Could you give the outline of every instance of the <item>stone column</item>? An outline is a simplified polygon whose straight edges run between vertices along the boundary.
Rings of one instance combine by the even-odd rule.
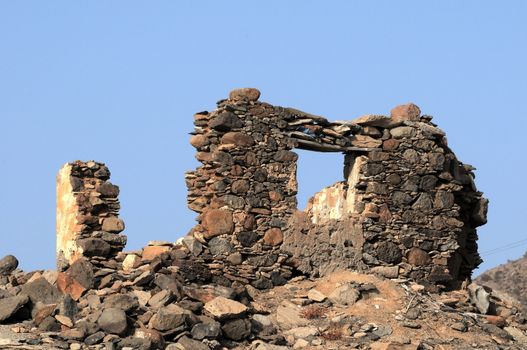
[[[96,267],[116,268],[117,263],[113,258],[123,249],[126,242],[126,236],[118,233],[124,230],[124,222],[118,217],[120,206],[118,199],[119,188],[108,181],[110,174],[108,169],[103,163],[75,161],[64,165],[59,172],[57,178],[57,214],[56,218],[57,242],[56,248],[57,258],[57,267],[58,271],[64,271],[74,262],[83,257],[87,259]]]

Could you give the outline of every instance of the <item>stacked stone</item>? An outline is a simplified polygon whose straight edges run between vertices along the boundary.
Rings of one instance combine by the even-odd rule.
[[[360,126],[359,132],[375,139],[383,149],[366,153],[348,152],[345,158],[345,176],[347,180],[328,189],[315,196],[308,211],[294,218],[291,234],[284,249],[293,255],[295,264],[305,272],[319,274],[339,268],[371,269],[391,278],[406,277],[430,285],[440,285],[454,288],[459,286],[481,262],[477,249],[476,227],[486,223],[487,200],[475,188],[473,168],[458,161],[452,151],[448,148],[444,132],[436,127],[428,116],[421,117],[419,108],[411,103],[393,108],[391,118],[369,115],[353,120],[348,124]],[[329,208],[337,211],[337,215],[331,218],[326,199],[331,198],[347,198],[339,209]],[[327,220],[319,221],[318,216],[327,216]],[[307,242],[305,250],[299,241]]]
[[[57,266],[59,271],[64,271],[77,260],[84,258],[97,268],[117,268],[118,263],[114,258],[125,246],[127,239],[125,235],[120,234],[124,229],[124,221],[118,217],[120,206],[118,198],[119,187],[109,182],[110,172],[104,164],[92,161],[84,162],[77,161],[66,164],[61,170],[57,178],[57,192],[58,196],[57,215]]]
[[[291,275],[290,268],[281,264],[287,257],[279,249],[289,217],[296,209],[296,166],[297,154],[290,151],[295,145],[295,141],[286,135],[290,114],[286,109],[259,102],[259,91],[255,89],[242,89],[231,92],[229,99],[220,101],[215,111],[197,113],[194,118],[195,130],[190,142],[198,151],[196,158],[204,164],[194,171],[186,174],[186,180],[189,191],[188,202],[191,209],[199,213],[199,224],[190,233],[204,245],[205,250],[201,257],[209,258],[208,265],[213,274],[225,277],[232,282],[252,283],[256,288],[268,288],[285,282]]]
[[[382,143],[377,137],[381,136],[378,129],[367,127],[361,127],[360,125],[343,121],[330,122],[326,118],[314,115],[291,108],[284,108],[287,113],[285,116],[288,125],[286,134],[295,140],[297,148],[322,152],[340,152],[363,151],[372,151],[378,149]]]
[[[277,107],[258,101],[260,93],[254,89],[233,90],[228,99],[220,101],[216,111],[195,114],[195,130],[190,143],[198,149],[197,158],[204,165],[186,176],[189,193],[189,207],[199,213],[198,224],[189,234],[203,244],[204,250],[195,260],[207,264],[214,275],[264,288],[283,283],[291,274],[291,267],[305,273],[324,274],[338,268],[371,269],[390,277],[408,277],[433,284],[453,286],[470,277],[471,271],[481,262],[477,250],[475,227],[485,223],[487,202],[475,188],[471,167],[460,163],[447,145],[444,132],[436,127],[428,116],[421,117],[419,108],[411,103],[393,108],[391,117],[369,115],[350,121],[330,122],[325,118],[290,108]],[[296,154],[290,150],[294,147],[323,152],[344,152],[344,181],[319,193],[305,213],[296,211]]]

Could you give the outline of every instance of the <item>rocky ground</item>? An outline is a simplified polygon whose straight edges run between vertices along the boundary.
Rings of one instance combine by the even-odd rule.
[[[85,289],[77,281],[91,277],[86,265],[75,264],[65,275],[70,277],[67,289],[61,284],[64,276],[53,271],[43,271],[27,273],[13,269],[17,260],[9,256],[0,261],[0,322],[0,349],[165,349],[174,350],[240,349],[263,350],[308,349],[409,349],[527,349],[527,324],[517,303],[500,294],[472,283],[463,290],[441,293],[407,280],[392,280],[376,276],[351,272],[337,272],[326,278],[311,280],[301,276],[270,290],[259,290],[249,285],[234,284],[230,287],[218,285],[199,285],[174,279],[162,258],[139,262],[132,268],[93,278],[98,288]]]
[[[527,277],[524,272],[527,270],[527,252],[522,258],[510,261],[504,264],[498,266],[485,272],[476,278],[477,283],[487,286],[493,289],[509,294],[516,299],[521,302],[525,309],[527,305]]]

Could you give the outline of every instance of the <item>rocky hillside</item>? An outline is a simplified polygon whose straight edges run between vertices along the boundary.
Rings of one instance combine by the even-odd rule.
[[[55,271],[41,271],[26,273],[16,269],[17,261],[11,256],[0,260],[0,331],[1,349],[106,349],[147,350],[160,349],[179,350],[244,349],[261,350],[314,349],[400,349],[407,350],[430,349],[521,349],[527,348],[527,325],[516,304],[498,293],[491,293],[474,283],[462,290],[441,293],[405,279],[392,279],[347,271],[334,273],[324,278],[311,279],[301,276],[269,290],[259,290],[251,286],[235,283],[230,287],[214,284],[202,285],[173,278],[175,249],[169,254],[161,254],[152,260],[142,259],[106,276],[100,271],[95,275],[89,272],[87,261],[80,260],[63,274]],[[149,252],[160,247],[150,245]],[[94,288],[86,289],[83,285],[91,284]],[[145,251],[137,251],[137,256],[143,255]]]
[[[510,295],[520,301],[524,307],[527,307],[527,276],[525,272],[527,268],[527,253],[522,258],[508,262],[498,266],[485,272],[476,278],[476,281],[481,284]]]

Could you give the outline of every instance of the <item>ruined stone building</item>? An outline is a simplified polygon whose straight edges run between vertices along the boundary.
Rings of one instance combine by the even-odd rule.
[[[486,222],[487,201],[475,187],[473,168],[460,162],[448,146],[444,133],[412,103],[395,107],[390,116],[368,115],[350,121],[330,121],[323,117],[258,101],[261,93],[255,89],[239,89],[231,92],[228,99],[219,101],[215,111],[197,113],[194,117],[195,128],[190,141],[197,151],[196,157],[203,165],[185,175],[189,208],[198,213],[198,223],[174,248],[158,247],[155,253],[170,253],[181,274],[190,280],[229,285],[236,281],[264,289],[283,284],[295,274],[322,276],[338,269],[349,269],[380,274],[390,278],[409,278],[424,284],[457,288],[481,262],[477,249],[476,228]],[[89,257],[96,267],[105,268],[127,263],[120,252],[126,241],[123,222],[118,217],[118,188],[108,182],[109,171],[103,164],[76,162],[67,165],[61,170],[58,180],[58,239],[57,248],[59,269],[64,270],[80,256]],[[343,180],[314,194],[305,211],[297,209],[297,155],[295,149],[342,153]]]

